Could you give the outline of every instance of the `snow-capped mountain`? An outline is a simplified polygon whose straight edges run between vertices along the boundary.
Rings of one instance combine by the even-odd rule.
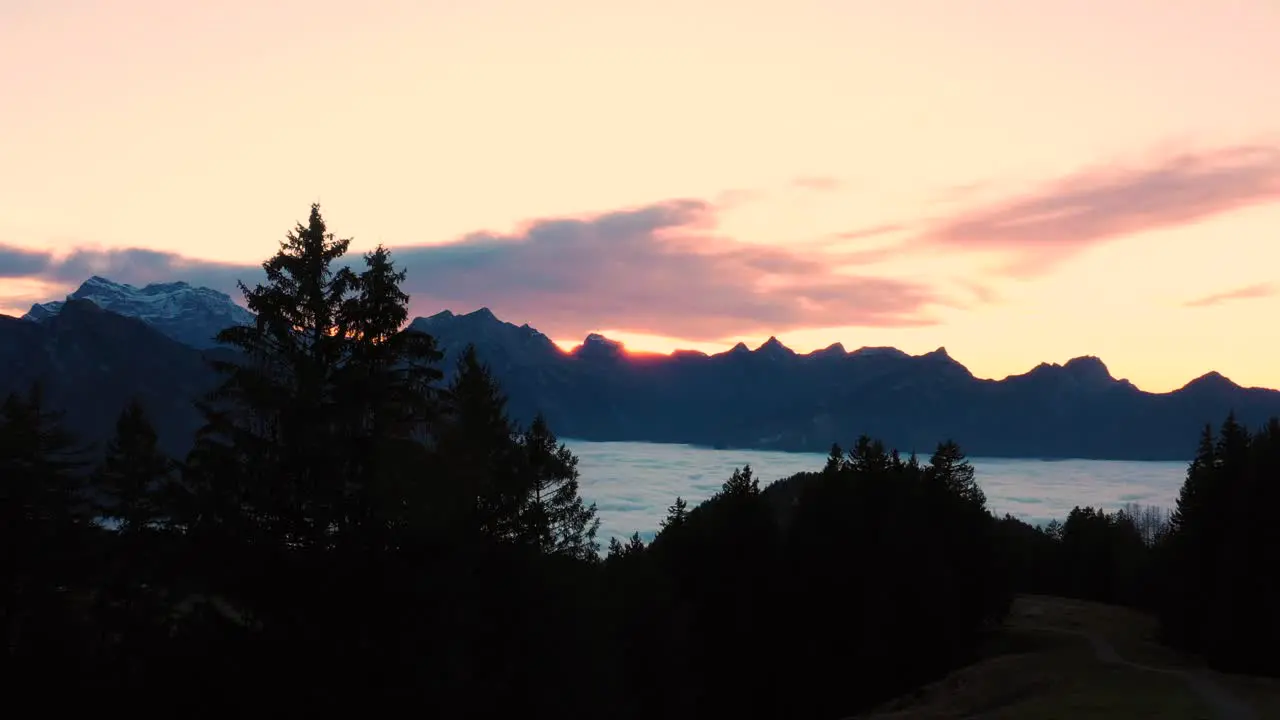
[[[166,335],[185,344],[199,348],[213,347],[217,333],[226,327],[251,324],[255,320],[252,313],[233,302],[229,295],[209,288],[193,286],[185,282],[157,283],[140,288],[95,276],[86,281],[67,299],[85,299],[108,311],[141,320]],[[59,313],[65,301],[53,301],[35,304],[23,318],[35,322],[41,322]]]

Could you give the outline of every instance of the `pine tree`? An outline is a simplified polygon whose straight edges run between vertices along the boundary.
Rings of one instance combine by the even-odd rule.
[[[61,413],[47,409],[42,388],[39,384],[32,386],[26,395],[10,394],[0,407],[0,504],[3,508],[3,532],[37,531],[41,533],[54,533],[80,519],[76,510],[80,485],[77,474],[83,467],[85,450],[64,427]]]
[[[977,484],[974,469],[958,445],[951,440],[939,444],[931,459],[926,475],[934,481],[942,483],[952,494],[978,507],[984,507],[986,502],[985,494]]]
[[[374,533],[391,526],[408,527],[426,499],[420,482],[415,483],[404,470],[419,455],[414,446],[430,438],[439,413],[439,391],[435,384],[443,376],[434,365],[442,358],[431,335],[405,329],[410,297],[399,288],[407,273],[396,270],[389,250],[381,246],[364,256],[365,270],[355,279],[355,292],[343,305],[340,324],[348,345],[345,361],[335,377],[337,404],[342,408],[343,436],[349,445],[346,508],[342,522]]]
[[[682,526],[686,520],[688,514],[687,503],[683,498],[678,496],[673,505],[668,508],[667,516],[660,522],[660,529],[665,530]]]
[[[146,528],[163,514],[161,499],[164,487],[174,469],[174,463],[158,449],[156,432],[139,403],[133,400],[117,419],[115,434],[108,444],[105,457],[94,474],[93,488],[104,497],[102,516],[118,521],[121,533],[136,533]]]
[[[607,557],[608,560],[615,560],[624,556],[626,551],[623,545],[615,535],[610,538]]]
[[[517,471],[519,461],[515,429],[506,411],[506,399],[487,365],[479,360],[474,347],[468,345],[458,358],[456,371],[446,391],[446,411],[439,431],[438,454],[444,472],[439,521],[446,529],[446,534],[475,532],[491,540],[508,541],[516,539],[519,533],[517,522],[525,492]]]
[[[521,537],[544,553],[564,555],[585,559],[593,557],[599,551],[595,538],[600,522],[596,515],[596,504],[587,505],[579,495],[577,459],[565,445],[559,444],[542,415],[538,415],[521,438],[521,465],[525,497],[520,513]]]
[[[735,469],[730,478],[724,483],[720,492],[720,497],[734,499],[756,497],[760,491],[758,481],[754,478],[752,469],[749,464],[740,469]]]
[[[887,473],[891,466],[891,459],[882,442],[865,435],[859,437],[854,446],[848,453],[847,467],[859,473],[882,474]]]
[[[843,450],[838,443],[833,443],[828,456],[823,472],[828,475],[838,473],[846,467],[847,463]]]
[[[89,529],[88,518],[81,512],[80,481],[84,450],[62,424],[62,414],[48,410],[41,387],[34,384],[26,395],[11,394],[0,405],[0,631],[8,659],[36,652],[46,658],[72,628],[66,616],[67,588],[74,586],[84,568],[79,564]]]
[[[317,204],[312,206],[308,222],[289,233],[274,256],[262,265],[267,281],[252,289],[240,283],[247,305],[256,315],[255,325],[227,328],[217,338],[245,352],[244,361],[214,363],[224,375],[224,382],[202,407],[208,420],[201,439],[221,447],[232,446],[247,474],[258,478],[246,500],[253,513],[278,540],[292,544],[321,544],[341,517],[344,488],[344,443],[334,441],[343,423],[334,401],[334,378],[349,349],[346,309],[358,279],[348,267],[334,268],[333,264],[346,253],[350,239],[336,239],[328,231]]]
[[[1190,464],[1170,521],[1171,531],[1176,532],[1194,531],[1194,526],[1203,511],[1202,509],[1207,497],[1211,494],[1212,477],[1218,465],[1217,451],[1215,434],[1211,425],[1206,424],[1202,431],[1198,449],[1195,457]]]

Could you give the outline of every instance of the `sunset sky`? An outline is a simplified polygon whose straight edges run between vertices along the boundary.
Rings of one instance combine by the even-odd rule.
[[[35,301],[60,298],[93,273],[132,284],[183,279],[233,292],[317,201],[334,231],[361,252],[383,242],[408,272],[414,315],[490,307],[501,319],[530,324],[569,346],[594,330],[643,350],[722,349],[741,339],[754,346],[772,334],[801,352],[841,341],[848,347],[891,345],[916,354],[942,346],[979,376],[996,378],[1090,354],[1145,390],[1166,391],[1214,369],[1245,385],[1280,387],[1280,8],[1275,0],[456,0],[328,2],[321,0],[0,0],[0,313],[21,314]]]

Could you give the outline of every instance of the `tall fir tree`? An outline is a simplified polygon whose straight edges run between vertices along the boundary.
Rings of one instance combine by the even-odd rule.
[[[565,445],[559,443],[542,415],[538,415],[520,438],[522,481],[525,497],[520,512],[521,536],[544,553],[587,559],[594,558],[599,549],[595,539],[600,524],[594,504],[587,505],[579,494],[577,459]]]
[[[80,472],[84,467],[86,450],[63,425],[63,413],[50,410],[46,403],[42,386],[36,384],[24,395],[10,394],[0,407],[0,505],[3,509],[3,532],[33,533],[52,535],[84,518],[77,511],[81,486]]]
[[[102,515],[118,523],[120,532],[128,534],[144,531],[165,514],[164,500],[168,484],[175,469],[174,463],[158,449],[156,432],[141,405],[136,400],[129,403],[118,418],[113,438],[109,441],[104,458],[94,473],[93,488],[102,498]]]
[[[292,546],[321,544],[340,518],[344,485],[342,444],[334,440],[342,421],[334,402],[334,379],[348,349],[345,308],[358,279],[348,267],[332,267],[347,251],[350,239],[336,239],[328,230],[318,205],[312,205],[308,222],[288,234],[276,254],[262,265],[267,281],[251,289],[240,283],[247,305],[256,315],[255,325],[230,327],[219,333],[218,340],[244,351],[244,360],[215,362],[225,379],[203,407],[207,421],[201,440],[234,446],[247,472],[257,478],[245,500],[272,536]]]
[[[115,433],[106,446],[106,454],[93,475],[93,489],[102,496],[102,515],[117,522],[121,533],[135,533],[147,528],[165,512],[164,501],[166,487],[175,470],[174,462],[161,452],[157,444],[156,431],[140,402],[134,400],[126,406],[115,423]]]
[[[355,280],[355,292],[343,305],[340,324],[348,347],[335,379],[337,403],[342,409],[343,439],[348,443],[346,511],[342,515],[343,524],[376,533],[393,526],[406,527],[428,501],[423,482],[415,482],[405,467],[422,456],[416,449],[431,437],[439,413],[440,398],[437,383],[443,375],[435,365],[442,358],[431,335],[406,329],[409,297],[400,287],[408,274],[395,268],[390,251],[380,245],[364,257],[365,268]]]
[[[1190,463],[1170,521],[1172,532],[1194,532],[1196,524],[1205,511],[1204,506],[1212,492],[1213,477],[1218,465],[1217,451],[1215,434],[1211,425],[1206,424],[1202,431],[1196,456]]]
[[[473,346],[468,345],[458,357],[455,373],[445,393],[445,413],[439,430],[438,455],[443,473],[438,519],[448,534],[475,533],[490,540],[511,541],[519,536],[518,518],[524,496],[518,469],[519,460],[515,428],[506,411],[506,398],[488,366],[480,361]]]
[[[86,450],[63,425],[62,414],[48,409],[41,385],[33,385],[25,395],[11,394],[0,405],[0,630],[6,651],[0,659],[0,671],[13,680],[22,669],[40,676],[40,666],[25,667],[20,658],[34,654],[47,658],[56,657],[59,644],[71,636],[73,627],[67,614],[68,591],[76,588],[87,570],[84,562],[87,536],[91,528],[83,506],[81,477]]]

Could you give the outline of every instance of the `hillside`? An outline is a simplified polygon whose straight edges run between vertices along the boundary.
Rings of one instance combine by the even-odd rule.
[[[1226,675],[1204,669],[1194,660],[1154,643],[1156,628],[1153,618],[1125,608],[1048,596],[1022,596],[1017,599],[1006,626],[991,638],[987,657],[859,718],[866,720],[925,720],[978,717],[1000,720],[1033,720],[1059,718],[1194,720],[1205,718],[1228,720],[1280,717],[1280,684],[1273,680]]]

